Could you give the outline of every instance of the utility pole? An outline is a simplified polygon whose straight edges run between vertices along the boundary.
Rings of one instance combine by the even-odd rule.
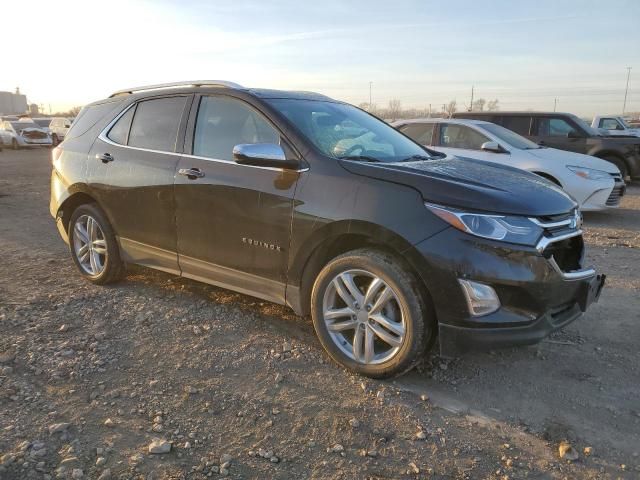
[[[372,81],[370,81],[369,84],[369,111],[372,111]]]
[[[629,83],[630,73],[632,67],[628,66],[627,69],[627,74],[626,85],[623,104],[622,115],[624,116],[626,108],[626,105],[628,90]]]
[[[558,98],[554,98],[554,107],[553,111],[556,112],[557,102],[558,104]]]
[[[471,93],[471,99],[469,109],[470,113],[473,109],[474,95],[474,86],[472,86]]]
[[[432,112],[432,105],[430,102],[429,107],[428,118],[431,118]]]

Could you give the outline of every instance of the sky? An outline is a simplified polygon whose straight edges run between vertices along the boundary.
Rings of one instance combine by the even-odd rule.
[[[7,2],[2,8],[1,28],[4,44],[0,69],[0,91],[14,91],[17,86],[33,102],[56,111],[98,100],[121,88],[180,80],[219,79],[234,81],[248,87],[311,90],[354,104],[368,102],[370,82],[373,104],[385,107],[391,99],[399,99],[404,107],[441,109],[443,104],[455,99],[460,110],[469,105],[472,84],[477,98],[498,99],[501,110],[527,109],[552,110],[556,97],[559,110],[583,115],[621,113],[628,68],[632,66],[626,111],[640,111],[640,0],[597,1],[585,0],[387,1],[215,0],[148,1],[138,0],[67,0],[59,2],[32,0]]]

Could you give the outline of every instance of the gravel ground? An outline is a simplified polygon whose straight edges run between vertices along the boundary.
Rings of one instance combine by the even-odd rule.
[[[375,479],[640,478],[640,272],[640,187],[632,187],[619,210],[585,216],[589,259],[609,277],[600,301],[581,319],[537,346],[468,355],[449,362],[431,353],[417,371],[391,382],[374,381],[350,374],[327,360],[308,321],[277,305],[147,269],[132,267],[125,281],[109,287],[92,286],[79,277],[48,213],[49,151],[0,151],[0,479],[101,478],[123,479],[244,478]]]

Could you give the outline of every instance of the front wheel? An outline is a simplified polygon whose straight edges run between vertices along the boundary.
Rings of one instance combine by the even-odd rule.
[[[55,134],[53,134],[52,137],[52,144],[54,147],[58,145],[60,143],[57,135]]]
[[[12,139],[12,148],[13,150],[17,150],[19,149],[19,145],[16,139]]]
[[[123,275],[124,269],[115,235],[104,213],[96,204],[85,204],[78,207],[72,214],[69,225],[69,242],[72,258],[82,276],[93,283],[104,284],[119,280]]]
[[[411,369],[421,358],[434,336],[435,330],[435,321],[415,276],[404,267],[400,260],[389,254],[373,250],[362,249],[348,252],[333,259],[322,269],[314,284],[312,292],[312,316],[315,330],[323,346],[334,361],[358,373],[375,378],[382,378],[399,375]]]

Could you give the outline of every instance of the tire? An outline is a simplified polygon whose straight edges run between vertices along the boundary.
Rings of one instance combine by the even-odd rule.
[[[54,147],[58,145],[59,144],[59,140],[57,135],[56,134],[52,134],[52,144]]]
[[[605,155],[600,158],[614,164],[620,171],[622,175],[624,181],[628,176],[628,170],[624,161],[620,158],[613,155]]]
[[[119,280],[123,277],[125,270],[124,264],[121,259],[118,245],[113,230],[104,213],[95,203],[81,205],[75,209],[70,219],[68,232],[70,252],[76,266],[83,277],[93,283],[101,285],[111,283]],[[81,247],[86,244],[89,238],[95,239],[91,243],[94,250],[85,251],[86,256],[83,256]]]
[[[358,249],[339,256],[330,261],[319,273],[314,283],[311,296],[311,312],[315,330],[321,343],[331,358],[339,364],[357,373],[374,378],[384,378],[400,375],[408,371],[418,363],[435,336],[435,318],[420,290],[418,280],[403,265],[402,261],[391,255],[377,250]],[[358,298],[364,305],[353,306],[354,298]],[[382,309],[377,308],[384,298],[388,299]],[[336,317],[326,319],[326,312],[332,312]],[[358,289],[351,296],[348,285]],[[371,299],[367,300],[365,293],[372,291]],[[356,332],[360,332],[360,342],[356,338]],[[345,296],[351,302],[352,306],[348,306]],[[394,341],[389,344],[383,337]],[[376,288],[371,288],[375,281]]]
[[[12,139],[12,149],[15,150],[19,150],[19,146],[17,141],[14,139]]]

